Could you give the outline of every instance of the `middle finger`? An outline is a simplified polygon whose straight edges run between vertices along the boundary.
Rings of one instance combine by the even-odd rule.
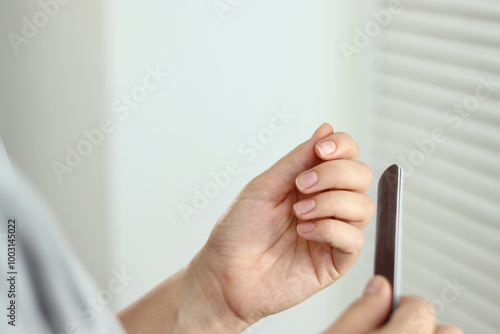
[[[350,190],[360,192],[366,192],[370,186],[372,178],[372,173],[370,168],[362,162],[350,160],[332,160],[320,164],[300,174],[296,179],[296,186],[302,193],[307,194],[330,189],[345,190]]]

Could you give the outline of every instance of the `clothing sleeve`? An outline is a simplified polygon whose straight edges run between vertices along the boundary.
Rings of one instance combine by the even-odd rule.
[[[124,334],[125,332],[118,319],[106,305],[96,303],[97,298],[104,298],[96,287],[60,231],[53,216],[38,194],[9,162],[0,139],[0,304],[1,314],[0,333],[33,334],[75,334],[79,333],[106,334]]]

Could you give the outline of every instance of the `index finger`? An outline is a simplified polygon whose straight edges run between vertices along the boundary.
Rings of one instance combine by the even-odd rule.
[[[318,141],[315,145],[315,151],[317,156],[321,159],[327,161],[329,160],[340,159],[356,160],[358,157],[360,152],[359,147],[351,136],[346,133],[342,132],[337,132],[326,137]]]

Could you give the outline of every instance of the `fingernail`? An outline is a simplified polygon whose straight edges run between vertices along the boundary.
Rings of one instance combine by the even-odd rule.
[[[318,144],[318,149],[320,153],[324,156],[328,156],[333,154],[334,153],[336,149],[336,145],[333,141],[329,140],[327,141],[325,141]]]
[[[301,175],[296,179],[296,183],[298,188],[302,190],[309,188],[316,184],[318,180],[318,176],[316,172],[311,171]]]
[[[315,223],[311,222],[304,222],[306,223],[301,223],[297,225],[297,229],[299,233],[304,233],[302,234],[308,233],[314,230],[315,226]]]
[[[316,201],[313,199],[307,199],[298,202],[294,204],[294,208],[297,213],[300,214],[304,214],[309,212],[313,210],[316,206]]]
[[[379,276],[373,276],[366,286],[364,293],[366,295],[372,294],[376,294],[380,289],[382,285],[382,278]]]

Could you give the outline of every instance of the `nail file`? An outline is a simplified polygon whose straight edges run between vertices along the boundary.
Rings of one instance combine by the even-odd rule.
[[[376,219],[376,236],[375,259],[375,275],[381,275],[387,278],[391,285],[393,293],[392,304],[392,311],[398,306],[400,295],[400,281],[401,239],[401,216],[402,170],[399,166],[394,164],[387,168],[380,178],[378,185],[377,214]]]

